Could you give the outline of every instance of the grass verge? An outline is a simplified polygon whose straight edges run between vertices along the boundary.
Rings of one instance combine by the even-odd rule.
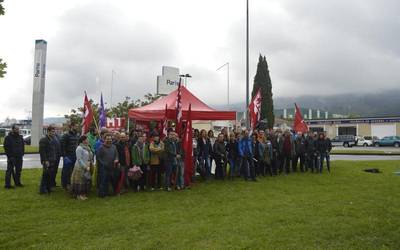
[[[210,181],[206,183],[197,183],[191,190],[168,192],[161,191],[137,193],[129,193],[116,197],[100,199],[91,194],[89,200],[83,202],[72,199],[58,187],[50,196],[41,196],[37,194],[41,170],[23,170],[23,181],[26,187],[13,190],[0,189],[0,220],[2,224],[0,232],[0,248],[11,249],[25,249],[29,248],[46,249],[222,249],[397,249],[400,245],[400,204],[399,187],[400,177],[392,173],[400,168],[400,161],[384,161],[364,162],[334,161],[332,165],[332,173],[315,174],[307,173],[297,173],[284,176],[260,178],[258,182],[245,182],[239,179],[232,181]],[[363,168],[380,168],[384,173],[378,174],[365,173]]]
[[[400,155],[400,152],[394,151],[396,152],[390,151],[370,150],[345,150],[347,149],[341,150],[334,150],[334,148],[331,152],[332,155],[372,155]]]

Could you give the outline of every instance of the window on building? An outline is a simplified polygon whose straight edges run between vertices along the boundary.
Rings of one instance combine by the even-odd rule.
[[[355,136],[357,135],[357,131],[356,127],[339,127],[338,130],[338,135],[351,135]]]
[[[310,131],[314,133],[314,132],[321,133],[319,132],[324,132],[324,131],[323,127],[310,127]]]

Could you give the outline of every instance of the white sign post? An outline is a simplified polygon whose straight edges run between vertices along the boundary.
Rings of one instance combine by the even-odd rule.
[[[34,69],[33,78],[33,86],[32,109],[32,115],[31,138],[31,146],[38,146],[40,138],[43,136],[43,118],[44,106],[45,84],[46,63],[47,43],[45,40],[36,40],[35,43]]]
[[[164,66],[162,68],[162,75],[157,76],[157,94],[160,95],[167,95],[178,87],[179,81],[179,69],[174,67]]]

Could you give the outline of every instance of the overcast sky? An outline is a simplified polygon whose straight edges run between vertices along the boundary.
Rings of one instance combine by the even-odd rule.
[[[98,100],[102,90],[106,102],[110,102],[110,85],[112,68],[116,73],[114,80],[114,102],[121,100],[126,96],[141,98],[145,93],[156,93],[156,76],[160,74],[162,65],[175,66],[194,77],[189,80],[188,88],[204,101],[213,105],[226,103],[226,70],[215,70],[228,61],[231,67],[231,102],[242,102],[245,97],[245,0],[167,0],[126,0],[64,0],[5,0],[6,15],[0,17],[0,57],[8,63],[7,76],[0,80],[0,121],[7,117],[26,118],[31,110],[32,96],[34,39],[44,39],[48,41],[45,107],[45,117],[62,115],[83,103],[83,93],[85,89],[91,99]],[[250,0],[250,78],[252,83],[259,53],[266,55],[270,67],[274,96],[293,96],[305,94],[324,94],[374,92],[400,88],[400,0],[337,0],[331,1],[309,0]]]

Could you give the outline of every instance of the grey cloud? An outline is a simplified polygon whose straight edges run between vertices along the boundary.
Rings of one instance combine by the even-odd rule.
[[[290,96],[312,92],[317,93],[329,94],[354,92],[358,93],[395,88],[399,87],[400,72],[397,70],[400,66],[399,46],[400,38],[397,31],[400,23],[396,12],[400,6],[397,1],[325,1],[307,0],[305,1],[283,1],[281,6],[284,10],[284,14],[277,14],[269,11],[267,7],[263,6],[251,12],[250,46],[251,56],[250,62],[251,68],[250,80],[254,78],[258,53],[266,54],[275,91],[284,96]],[[244,42],[245,31],[242,19],[232,28],[230,42],[227,46],[235,55],[233,61],[237,67],[233,69],[244,73]],[[244,76],[240,76],[237,81],[244,81]]]
[[[176,60],[176,44],[168,35],[146,23],[128,23],[119,11],[111,5],[102,3],[81,6],[67,12],[61,20],[59,31],[55,39],[49,41],[48,48],[48,68],[46,92],[52,94],[46,96],[46,100],[49,104],[54,103],[69,103],[65,105],[81,104],[83,91],[87,89],[89,97],[97,100],[101,90],[106,98],[109,99],[110,94],[111,70],[115,70],[113,94],[115,103],[128,95],[135,98],[140,98],[146,93],[155,89],[156,73],[160,71],[163,64]],[[100,78],[100,85],[96,82],[96,78]],[[154,87],[149,91],[149,84]]]

